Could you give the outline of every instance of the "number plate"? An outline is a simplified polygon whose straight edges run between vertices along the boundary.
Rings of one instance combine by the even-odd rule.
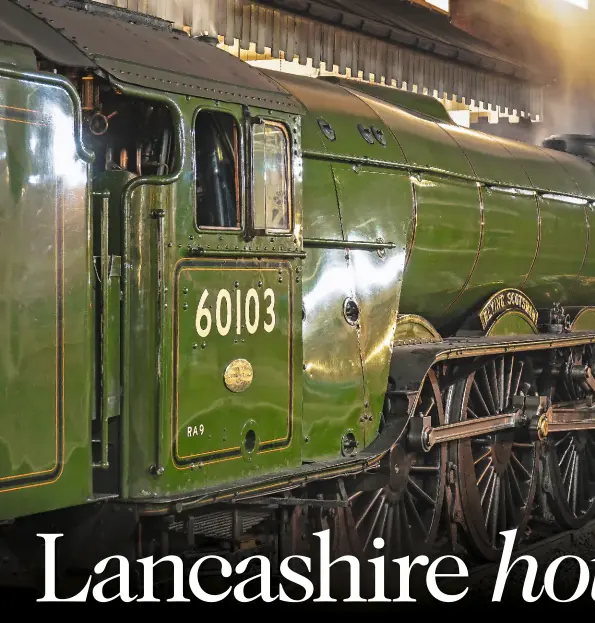
[[[245,425],[249,421],[254,421],[260,450],[282,449],[290,443],[293,420],[292,395],[292,355],[293,321],[292,270],[288,263],[267,264],[248,261],[231,265],[208,261],[192,262],[185,260],[178,265],[175,282],[174,358],[174,454],[179,465],[240,457]]]

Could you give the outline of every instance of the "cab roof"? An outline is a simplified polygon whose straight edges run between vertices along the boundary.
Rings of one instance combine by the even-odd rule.
[[[68,0],[0,0],[0,40],[30,47],[40,56],[60,66],[90,69],[101,69],[117,81],[185,95],[200,96],[229,102],[264,107],[297,114],[303,113],[302,106],[288,92],[257,69],[226,52],[174,28],[171,22],[92,1]]]

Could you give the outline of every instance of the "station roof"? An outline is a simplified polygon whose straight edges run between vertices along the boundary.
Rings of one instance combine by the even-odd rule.
[[[446,14],[433,11],[407,0],[308,0],[259,0],[260,4],[274,6],[292,12],[310,16],[314,19],[334,24],[398,44],[413,48],[489,71],[511,76],[525,80],[533,80],[538,77],[535,69],[513,58],[503,54],[489,43],[476,38],[453,25]]]

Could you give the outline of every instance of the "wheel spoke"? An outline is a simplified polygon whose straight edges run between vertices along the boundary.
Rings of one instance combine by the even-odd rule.
[[[483,382],[483,386],[485,390],[483,398],[485,398],[486,406],[489,407],[488,414],[496,414],[496,405],[495,407],[493,388],[490,383],[491,379],[488,377],[488,373],[484,366],[481,370],[481,377]],[[478,390],[479,392],[479,385]]]
[[[499,412],[503,412],[504,408],[505,384],[505,376],[504,372],[505,366],[505,361],[503,356],[502,358],[498,360],[498,380],[499,402]]]
[[[403,551],[402,544],[401,518],[401,505],[399,502],[395,507],[394,521],[395,533],[396,552],[400,552]]]
[[[476,465],[491,455],[491,451],[489,448],[486,452],[477,459],[474,461],[474,465]],[[479,480],[478,483],[479,485]]]
[[[383,509],[385,509],[384,496],[383,496],[379,505],[378,504],[378,509],[368,533],[368,535],[363,547],[364,551],[366,551],[373,534],[380,515]]]
[[[499,393],[497,376],[496,365],[494,360],[489,363],[490,373],[489,377],[490,383],[490,388],[493,399],[494,404],[494,408],[493,413],[497,413],[498,411]]]
[[[401,515],[404,521],[404,525],[403,525],[405,537],[407,545],[407,551],[411,552],[415,548],[413,540],[413,536],[411,527],[408,516],[406,504],[403,500],[400,505],[401,511]]]
[[[492,463],[493,461],[490,457],[490,459],[484,470],[481,475],[478,481],[477,482],[478,487],[479,485],[483,479],[490,468],[493,469],[492,467]]]
[[[410,493],[407,490],[405,493],[406,504],[408,505],[410,513],[413,517],[425,538],[427,538],[428,534],[427,530],[414,504]]]
[[[484,520],[486,528],[488,527],[491,516],[491,511],[493,506],[494,498],[495,493],[497,488],[497,482],[498,478],[496,473],[492,472],[490,479],[486,488],[486,493],[489,489],[488,502],[487,507],[485,511],[485,516]]]
[[[491,539],[492,547],[496,547],[496,543],[498,531],[499,510],[501,495],[501,478],[498,476],[495,480],[493,495],[493,506],[491,528]]]
[[[513,374],[514,362],[514,356],[511,356],[511,359],[507,376],[506,385],[506,389],[505,406],[508,406],[512,397],[511,393],[512,385]]]
[[[506,503],[505,505],[506,513],[505,526],[507,526],[515,521],[516,509],[514,502],[514,498],[511,485],[510,469],[508,469],[504,475]]]
[[[385,544],[387,548],[387,551],[391,552],[396,551],[393,545],[394,521],[394,517],[395,509],[394,505],[390,504],[389,503],[388,508],[386,523],[386,535]]]
[[[348,497],[348,501],[351,502],[358,498],[364,493],[363,490],[358,490],[360,491],[356,491],[355,493]]]
[[[569,445],[570,452],[568,461],[562,477],[562,482],[570,489],[570,482],[569,477],[572,473],[570,471],[574,463],[573,459],[574,455],[573,444]]]
[[[512,484],[514,485],[515,492],[517,496],[517,503],[523,500],[523,495],[520,484],[516,475],[515,470],[510,467],[508,471],[511,479]]]
[[[486,485],[481,497],[481,505],[483,506],[484,501],[487,493],[491,491],[492,485],[495,475],[495,473],[492,466],[491,470],[490,475],[487,480]]]
[[[433,499],[410,478],[409,477],[408,483],[411,487],[413,495],[419,499],[424,501],[431,506],[435,506],[436,501]]]
[[[475,393],[475,395],[477,399],[487,415],[492,415],[492,413],[489,409],[483,397],[475,380],[473,382],[473,389]]]
[[[520,361],[516,379],[515,378],[513,393],[512,395],[514,396],[518,395],[520,383],[521,381],[524,365],[524,361]]]
[[[514,462],[523,472],[528,479],[532,478],[531,477],[531,474],[529,472],[516,456],[513,452],[511,455],[511,457]]]
[[[572,452],[573,444],[573,440],[570,438],[568,445],[562,456],[562,457],[558,463],[559,468],[560,466],[561,468],[563,464],[568,455]]]
[[[479,416],[475,414],[475,412],[469,407],[467,407],[467,413],[471,415],[474,418],[479,419]]]
[[[360,517],[356,524],[356,529],[359,528],[362,523],[374,505],[375,503],[382,493],[381,489],[376,492],[376,493]]]

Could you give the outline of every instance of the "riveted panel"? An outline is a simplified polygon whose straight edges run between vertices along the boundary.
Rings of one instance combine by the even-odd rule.
[[[343,436],[352,434],[361,449],[364,443],[364,430],[362,418],[364,413],[364,392],[362,370],[358,339],[358,328],[347,321],[344,312],[346,301],[355,298],[354,274],[349,266],[343,249],[310,248],[304,265],[303,286],[304,319],[303,326],[304,377],[303,398],[303,432],[304,438],[303,457],[309,459],[340,456]]]
[[[305,151],[311,150],[322,151],[332,155],[374,159],[401,163],[405,161],[399,145],[381,118],[361,99],[349,91],[337,85],[315,79],[276,72],[266,72],[271,76],[307,108],[309,113],[303,121],[303,147]]]
[[[347,259],[353,275],[355,299],[359,309],[358,337],[366,392],[366,445],[373,440],[378,426],[386,392],[386,381],[392,353],[392,341],[397,314],[408,240],[413,236],[414,212],[413,189],[408,171],[391,171],[370,167],[353,168],[342,164],[334,166],[342,222],[346,241],[391,242],[396,246],[390,249],[350,249]]]
[[[366,95],[360,94],[361,99],[372,108],[387,125],[402,149],[408,163],[414,166],[428,168],[438,171],[447,171],[471,177],[474,175],[468,160],[456,141],[445,131],[440,127],[434,119],[426,118],[418,114],[413,114],[397,108],[388,103]]]
[[[232,265],[214,261],[188,261],[178,264],[174,284],[174,400],[172,418],[174,458],[178,466],[239,458],[247,444],[249,453],[254,452],[253,463],[258,463],[260,453],[288,448],[293,438],[294,413],[292,360],[293,332],[292,269],[290,264],[241,261]]]

